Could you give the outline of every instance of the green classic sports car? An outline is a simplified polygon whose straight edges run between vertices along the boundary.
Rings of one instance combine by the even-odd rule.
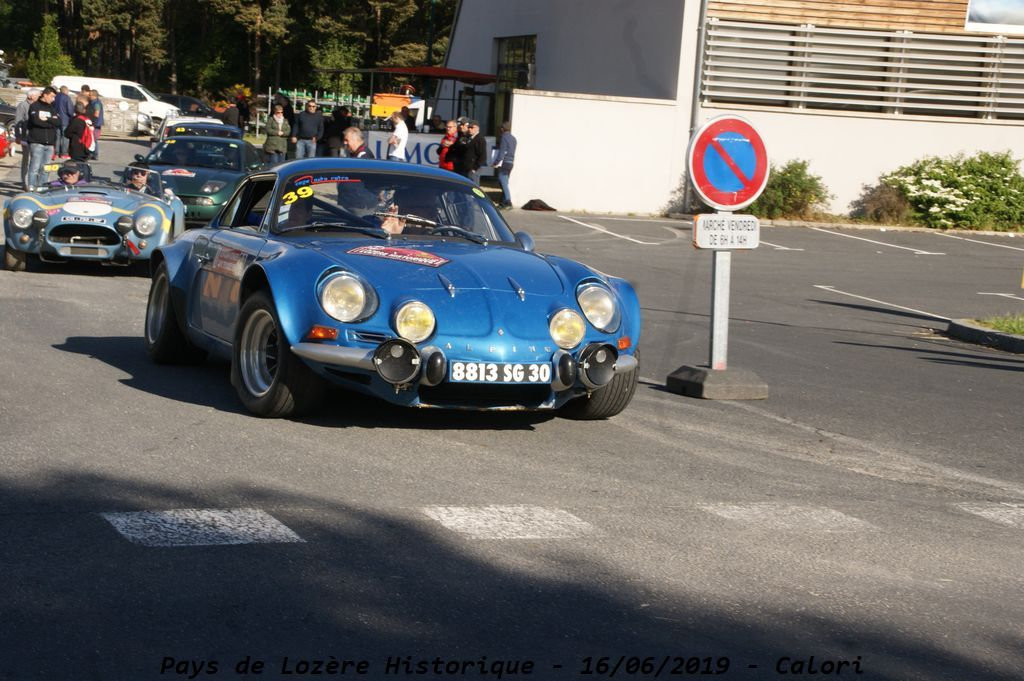
[[[205,224],[218,214],[221,208],[247,173],[263,166],[260,151],[246,141],[212,137],[180,137],[167,139],[154,147],[143,161],[160,174],[163,180],[183,202],[185,209],[185,219],[187,226],[199,226]]]

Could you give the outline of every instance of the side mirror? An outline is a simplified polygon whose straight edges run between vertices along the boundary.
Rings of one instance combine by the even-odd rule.
[[[140,162],[145,160],[144,156],[140,154],[135,154],[134,156],[134,160]]]
[[[524,231],[520,231],[515,233],[516,242],[521,246],[524,251],[531,252],[535,251],[535,245],[534,240],[531,235]]]

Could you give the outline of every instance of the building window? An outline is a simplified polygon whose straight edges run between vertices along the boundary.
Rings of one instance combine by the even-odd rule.
[[[497,129],[501,122],[510,118],[511,108],[511,90],[516,89],[532,89],[535,85],[536,53],[537,35],[497,38],[497,59],[496,76],[497,74],[494,129]]]

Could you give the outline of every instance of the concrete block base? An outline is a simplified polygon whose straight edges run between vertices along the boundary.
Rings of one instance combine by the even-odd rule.
[[[765,399],[769,396],[768,386],[753,372],[746,370],[733,368],[716,371],[709,368],[683,365],[667,376],[666,383],[667,389],[678,394],[705,399],[728,400],[742,400]]]

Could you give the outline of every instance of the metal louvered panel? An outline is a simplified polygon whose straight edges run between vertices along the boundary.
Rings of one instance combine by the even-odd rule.
[[[872,112],[897,116],[904,114],[1019,120],[1024,112],[1024,39],[943,34],[918,34],[907,31],[889,31],[731,21],[712,18],[707,21],[702,88],[703,103]]]

